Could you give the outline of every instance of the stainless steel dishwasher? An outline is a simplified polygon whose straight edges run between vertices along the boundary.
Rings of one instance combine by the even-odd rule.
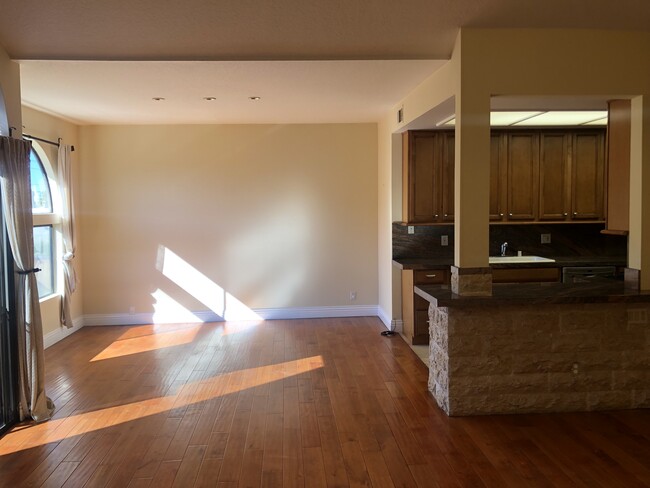
[[[562,273],[562,283],[579,283],[588,282],[596,278],[614,278],[616,275],[616,266],[597,266],[593,267],[564,267]]]

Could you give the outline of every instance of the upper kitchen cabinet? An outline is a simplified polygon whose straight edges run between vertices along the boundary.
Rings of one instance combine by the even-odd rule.
[[[503,136],[499,134],[492,133],[490,143],[490,220],[502,220],[504,219],[507,206],[506,202],[507,194],[507,164],[505,147],[507,147]]]
[[[607,141],[607,179],[606,230],[602,232],[617,234],[627,234],[629,230],[629,203],[630,181],[630,154],[631,132],[631,100],[611,100],[609,106]]]
[[[569,159],[569,147],[571,140],[570,135],[564,133],[542,132],[540,136],[539,196],[539,220],[549,220],[562,221],[568,218],[570,210],[570,203],[571,177]]]
[[[408,131],[403,134],[403,216],[405,221],[409,223],[434,223],[453,222],[454,216],[454,168],[455,148],[454,133],[449,131],[442,132],[432,131]]]
[[[604,173],[605,131],[598,129],[533,129],[529,130],[503,130],[492,132],[490,161],[491,173],[490,219],[494,221],[517,222],[542,221],[546,222],[587,221],[604,220]]]
[[[571,219],[576,220],[604,220],[604,154],[605,134],[601,131],[587,132],[577,132],[572,135],[572,155],[571,159],[572,171],[572,210]]]
[[[507,142],[507,220],[535,220],[537,216],[537,208],[539,147],[539,135],[532,132],[516,132],[506,134]]]

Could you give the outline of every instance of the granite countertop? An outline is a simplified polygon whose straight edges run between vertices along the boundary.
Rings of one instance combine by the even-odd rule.
[[[625,288],[623,281],[610,279],[595,279],[588,283],[528,283],[506,284],[493,284],[492,296],[461,296],[453,293],[448,285],[419,285],[414,288],[415,293],[427,300],[435,306],[443,307],[466,306],[532,305],[592,303],[650,302],[650,291],[641,291]]]
[[[603,257],[597,256],[545,256],[556,260],[552,262],[512,263],[497,263],[489,265],[494,268],[534,268],[547,267],[551,268],[562,267],[585,266],[626,266],[627,261],[625,256],[607,256]],[[453,264],[453,258],[399,258],[393,260],[393,265],[403,270],[442,269],[447,268]]]

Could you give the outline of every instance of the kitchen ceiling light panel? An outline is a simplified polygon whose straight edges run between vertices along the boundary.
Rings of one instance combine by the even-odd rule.
[[[606,126],[608,122],[608,118],[606,117],[599,119],[588,122],[582,125],[593,126]]]
[[[514,126],[575,126],[584,124],[607,116],[607,111],[549,111],[514,124]]]
[[[496,112],[491,112],[490,117],[490,126],[508,126],[525,120],[535,116],[544,113],[540,111],[504,111],[502,112],[498,111]]]

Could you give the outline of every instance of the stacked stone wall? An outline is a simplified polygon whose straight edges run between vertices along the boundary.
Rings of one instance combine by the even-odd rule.
[[[585,411],[611,409],[650,408],[650,304],[606,304],[551,305],[537,308],[526,306],[455,307],[447,308],[430,307],[430,365],[429,388],[443,410],[450,415],[568,411]]]

